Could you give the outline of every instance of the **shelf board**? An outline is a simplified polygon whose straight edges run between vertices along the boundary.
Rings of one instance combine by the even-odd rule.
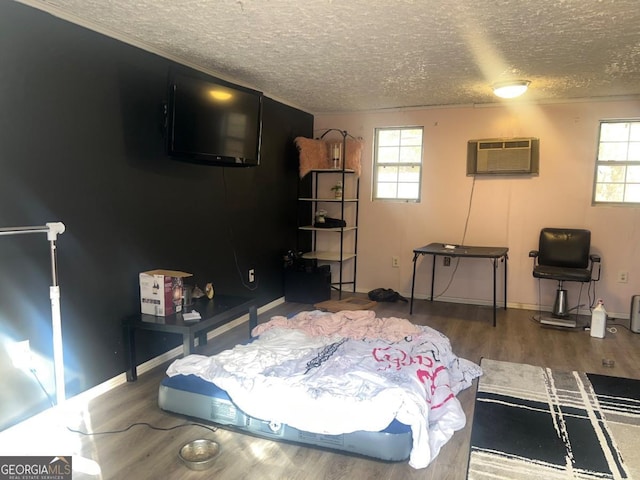
[[[330,232],[351,231],[356,230],[357,227],[353,226],[342,227],[330,228],[324,228],[314,227],[311,225],[306,225],[308,226],[304,226],[298,227],[299,230],[312,231],[326,231]]]
[[[324,261],[340,261],[340,252],[326,251],[316,251],[312,252],[303,253],[302,258],[307,259],[314,259]],[[343,253],[342,261],[351,259],[356,257],[356,253]]]
[[[329,169],[315,169],[311,170],[312,172],[319,173],[337,173],[339,174],[343,172],[343,170],[339,168],[337,169],[331,168],[327,168]],[[355,173],[355,171],[351,169],[344,169],[344,173],[351,174]]]
[[[298,198],[299,201],[320,202],[332,202],[339,203],[343,201],[342,199],[330,198],[310,198],[306,197],[308,198]],[[356,198],[345,198],[344,201],[345,203],[350,202],[356,202],[360,201]]]

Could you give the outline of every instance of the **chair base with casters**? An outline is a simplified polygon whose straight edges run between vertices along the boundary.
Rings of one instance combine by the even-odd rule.
[[[599,280],[600,274],[600,257],[590,253],[590,231],[582,229],[544,228],[540,233],[538,250],[529,251],[529,257],[534,258],[533,277],[540,279],[556,280],[558,284],[551,317],[544,317],[540,313],[539,318],[540,324],[563,327],[576,328],[580,297],[576,307],[568,308],[567,291],[564,287],[564,282],[577,282],[586,283]],[[598,265],[597,279],[593,276],[595,263]],[[576,318],[570,318],[570,311],[576,309]]]
[[[568,297],[567,290],[563,288],[563,281],[560,281],[557,289],[551,316],[544,316],[540,312],[537,320],[543,325],[570,328],[577,328],[578,311],[581,306],[580,301],[582,290],[581,288],[578,298],[578,304],[572,308],[568,308]],[[571,317],[571,311],[573,310],[577,311],[575,317]]]
[[[577,325],[577,319],[575,318],[569,318],[570,309],[567,308],[567,292],[563,287],[563,281],[560,281],[557,290],[553,308],[551,313],[552,317],[543,317],[540,313],[539,318],[539,323],[546,325],[557,326],[569,328],[575,328]],[[576,318],[579,306],[579,300],[578,302],[578,306],[574,307],[576,309]]]

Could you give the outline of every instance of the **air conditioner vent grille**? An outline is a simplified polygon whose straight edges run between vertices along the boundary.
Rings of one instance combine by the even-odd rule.
[[[510,138],[508,139],[494,139],[472,140],[468,142],[467,169],[467,175],[486,174],[537,174],[539,170],[539,140],[535,138]]]
[[[506,149],[525,148],[527,149],[531,147],[531,139],[526,139],[522,140],[502,141],[477,141],[478,150],[499,149]]]

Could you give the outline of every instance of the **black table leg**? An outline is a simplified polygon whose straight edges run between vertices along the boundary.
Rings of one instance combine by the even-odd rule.
[[[137,380],[137,367],[136,363],[135,340],[135,329],[130,327],[129,325],[124,325],[125,355],[127,363],[126,378],[128,382],[133,382]]]
[[[194,338],[195,338],[194,334],[184,333],[183,336],[183,357],[187,357],[186,356],[191,354],[195,347],[194,346]],[[205,339],[206,337],[206,331],[205,333]]]
[[[504,259],[504,308],[506,311],[507,307],[507,270],[508,256],[509,255],[505,254]]]
[[[254,305],[249,308],[249,338],[252,338],[252,333],[253,329],[257,326],[257,309]]]
[[[435,275],[436,259],[436,255],[432,255],[432,261],[433,259],[432,265],[432,269],[431,288],[431,296],[430,301],[434,301],[434,289]]]
[[[416,265],[418,254],[414,252],[413,261],[413,268],[412,285],[411,289],[410,306],[410,314],[412,314],[414,295],[415,278],[416,272]]]
[[[497,263],[498,259],[494,257],[493,262],[493,325],[495,328],[496,324],[496,311],[497,307],[496,294],[496,279]]]
[[[198,346],[199,348],[207,344],[208,342],[207,335],[207,331],[202,332],[204,333],[200,333],[197,335],[198,341]],[[195,349],[195,343],[192,343],[192,349]]]

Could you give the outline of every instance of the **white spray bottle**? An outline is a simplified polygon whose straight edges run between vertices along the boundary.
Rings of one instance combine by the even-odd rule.
[[[604,302],[599,298],[597,306],[593,309],[592,314],[590,328],[590,333],[591,337],[604,338],[606,331],[606,319],[607,315],[603,303]]]

